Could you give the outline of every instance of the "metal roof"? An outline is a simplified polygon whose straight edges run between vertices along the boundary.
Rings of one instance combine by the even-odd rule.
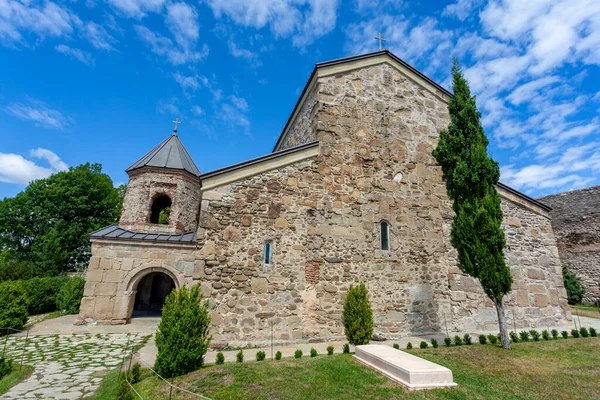
[[[196,232],[189,232],[181,234],[155,233],[151,233],[135,232],[122,228],[115,224],[113,224],[91,233],[88,235],[92,239],[106,239],[117,240],[140,241],[144,241],[164,243],[183,244],[194,244],[196,241]]]
[[[125,170],[127,172],[147,166],[163,168],[177,169],[184,170],[196,176],[200,176],[200,171],[185,148],[183,144],[175,132],[128,168]]]

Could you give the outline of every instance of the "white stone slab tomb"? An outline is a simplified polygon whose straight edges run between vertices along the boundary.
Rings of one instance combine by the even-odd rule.
[[[356,346],[354,358],[360,362],[374,369],[411,390],[451,387],[458,386],[453,381],[452,370],[408,353],[393,348],[385,345],[363,345]]]

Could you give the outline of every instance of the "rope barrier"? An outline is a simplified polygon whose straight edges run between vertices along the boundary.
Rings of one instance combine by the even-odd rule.
[[[213,400],[209,398],[200,394],[192,392],[188,390],[177,386],[172,384],[164,378],[161,376],[155,371],[147,363],[140,359],[138,360],[143,364],[153,373],[162,380],[175,389],[179,390],[191,395],[196,396],[205,400]]]

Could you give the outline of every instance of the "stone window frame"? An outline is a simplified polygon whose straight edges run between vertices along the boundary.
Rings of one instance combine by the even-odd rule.
[[[382,219],[377,223],[378,231],[378,242],[379,246],[378,250],[387,253],[391,251],[391,225],[387,219]],[[387,244],[387,248],[384,248],[383,235],[382,236],[383,230],[384,224],[385,224]]]
[[[172,193],[165,191],[159,190],[152,194],[147,215],[147,223],[154,225],[162,225],[160,224],[151,222],[152,218],[152,210],[154,203],[159,197],[164,196],[168,197],[171,201],[170,207],[171,211],[169,215],[169,223],[163,226],[171,226],[173,219],[175,203],[174,197]]]

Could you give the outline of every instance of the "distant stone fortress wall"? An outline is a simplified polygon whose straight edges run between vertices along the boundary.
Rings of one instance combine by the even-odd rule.
[[[366,283],[373,308],[376,331],[390,337],[437,332],[497,330],[496,311],[476,280],[461,273],[456,266],[456,252],[448,242],[453,214],[440,169],[431,154],[441,131],[448,125],[447,95],[412,79],[388,63],[381,62],[317,77],[306,93],[307,103],[299,104],[297,118],[292,118],[287,129],[294,138],[283,138],[278,149],[284,151],[264,160],[200,176],[202,183],[196,245],[127,242],[107,239],[94,240],[81,314],[109,323],[126,323],[131,316],[137,283],[149,271],[162,271],[173,278],[177,287],[198,283],[210,302],[214,343],[231,346],[268,343],[273,329],[276,342],[340,340],[344,335],[341,317],[346,292],[351,284]],[[507,241],[506,257],[514,278],[513,290],[505,299],[509,324],[522,328],[567,325],[571,318],[562,279],[557,248],[547,209],[501,186],[504,225]],[[389,224],[389,250],[381,250],[380,222]],[[271,245],[270,263],[265,262],[265,243]]]
[[[551,215],[553,228],[555,232],[557,243],[562,264],[568,266],[569,270],[578,276],[586,290],[584,302],[593,303],[600,301],[600,185],[589,188],[571,191],[543,197],[539,200],[552,207]]]

